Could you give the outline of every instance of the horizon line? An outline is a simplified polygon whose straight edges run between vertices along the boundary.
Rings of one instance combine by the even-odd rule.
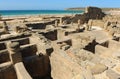
[[[61,8],[57,9],[0,9],[1,10],[65,10],[73,8],[83,8],[90,7],[88,6],[84,7],[73,7],[60,9]],[[98,7],[99,8],[120,8],[120,7]],[[91,7],[96,7],[98,6],[89,6]]]

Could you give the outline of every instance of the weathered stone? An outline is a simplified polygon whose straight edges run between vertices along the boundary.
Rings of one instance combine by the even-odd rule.
[[[22,56],[20,52],[20,46],[18,42],[12,42],[14,43],[10,43],[8,46],[10,55],[10,58],[13,64],[15,64],[22,61]]]
[[[87,24],[85,24],[85,30],[88,31],[89,29],[89,25]]]
[[[84,76],[80,75],[78,75],[72,78],[73,79],[85,79]]]
[[[62,26],[63,23],[62,16],[60,19],[60,23]]]
[[[120,79],[120,74],[119,74],[114,71],[110,69],[106,71],[106,76],[110,79]]]
[[[70,45],[64,45],[63,47],[62,45],[62,50],[66,50],[70,48]]]
[[[97,64],[91,68],[92,75],[93,74],[100,74],[104,72],[104,71],[108,69],[105,65],[101,64]]]
[[[7,33],[10,31],[8,31],[8,27],[7,24],[4,20],[3,25],[4,23],[3,30],[6,34]]]
[[[55,23],[55,27],[58,27],[58,21],[56,19]]]
[[[10,43],[9,46],[10,48],[15,49],[20,47],[19,43],[17,42],[12,42],[14,43]]]

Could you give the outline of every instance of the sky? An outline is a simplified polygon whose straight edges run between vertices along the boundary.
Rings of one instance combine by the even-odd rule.
[[[57,9],[55,10],[60,9],[64,9],[68,8],[81,7],[91,6],[102,7],[111,7],[120,8],[120,0],[0,0],[0,10],[29,10],[27,9],[31,10],[35,10],[33,9],[37,10],[46,9],[44,10],[49,9]]]

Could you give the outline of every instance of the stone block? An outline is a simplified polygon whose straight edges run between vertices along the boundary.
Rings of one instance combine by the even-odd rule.
[[[95,50],[95,54],[99,55],[102,54],[107,53],[109,51],[108,48],[104,47],[100,45],[96,45]]]
[[[119,74],[114,71],[110,69],[106,71],[106,76],[110,79],[120,79],[120,74]]]
[[[91,68],[92,75],[93,74],[100,74],[104,72],[104,71],[108,69],[105,65],[101,64],[97,64]]]

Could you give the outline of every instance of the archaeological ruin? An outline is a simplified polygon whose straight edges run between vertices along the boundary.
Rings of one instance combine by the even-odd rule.
[[[4,19],[0,20],[0,79],[120,79],[120,44],[120,15],[119,17],[114,15],[105,14],[100,8],[94,7],[87,7],[84,13],[82,14],[77,14],[73,16],[66,16],[58,17],[60,16],[52,17],[48,16],[44,17],[30,17],[24,18]]]

